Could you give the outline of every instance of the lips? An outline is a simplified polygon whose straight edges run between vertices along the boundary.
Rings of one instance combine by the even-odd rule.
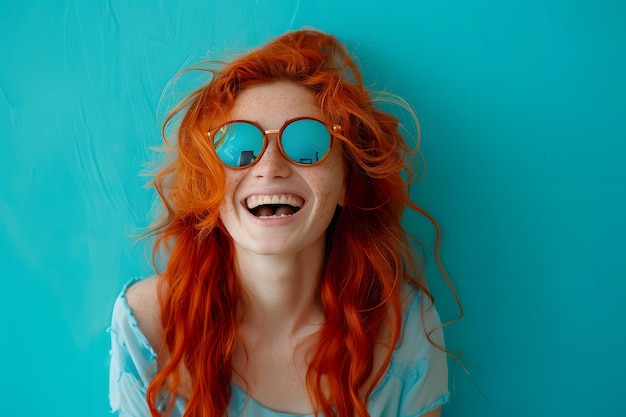
[[[249,212],[260,218],[276,218],[288,216],[296,213],[304,205],[304,199],[298,195],[292,194],[275,194],[273,195],[252,195],[245,199],[245,204]]]

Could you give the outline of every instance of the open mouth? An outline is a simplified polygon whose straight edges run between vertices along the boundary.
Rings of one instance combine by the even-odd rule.
[[[245,200],[246,205],[250,213],[259,218],[277,218],[289,216],[295,214],[304,205],[304,199],[294,194],[281,194],[277,195],[252,195]]]

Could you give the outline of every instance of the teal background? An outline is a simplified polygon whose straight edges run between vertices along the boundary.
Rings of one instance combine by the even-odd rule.
[[[108,416],[108,323],[115,295],[130,277],[149,273],[142,246],[131,246],[128,236],[147,223],[152,193],[143,188],[142,166],[154,156],[148,147],[160,144],[161,93],[176,71],[203,58],[241,50],[289,30],[310,25],[338,35],[357,56],[369,85],[402,95],[415,107],[422,124],[422,145],[427,164],[426,176],[415,188],[415,200],[437,217],[445,234],[441,255],[458,288],[467,315],[446,330],[448,346],[461,352],[471,378],[451,362],[452,399],[441,414],[446,417],[624,415],[626,322],[622,307],[626,292],[626,162],[626,5],[623,1],[503,0],[305,1],[286,0],[88,1],[11,0],[0,5],[0,313],[0,414],[4,416]],[[456,306],[431,264],[429,274],[444,320],[456,317]],[[432,230],[415,216],[407,216],[407,226],[431,243]]]

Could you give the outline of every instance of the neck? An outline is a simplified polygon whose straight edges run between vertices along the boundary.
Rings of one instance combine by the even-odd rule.
[[[318,286],[324,262],[324,248],[324,245],[294,254],[262,255],[236,249],[236,259],[237,271],[244,291],[242,327],[267,334],[295,338],[311,333],[311,329],[319,327],[324,317],[318,293]]]

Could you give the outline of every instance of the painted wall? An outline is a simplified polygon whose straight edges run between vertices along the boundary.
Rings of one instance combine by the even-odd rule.
[[[415,199],[438,219],[444,231],[443,258],[459,289],[467,316],[447,329],[448,346],[464,352],[464,361],[473,379],[451,363],[454,397],[443,413],[444,417],[620,415],[623,411],[626,323],[621,307],[626,293],[626,162],[626,4],[619,0],[575,0],[305,1],[285,0],[87,1],[9,0],[0,4],[0,128],[0,394],[2,416],[107,416],[108,323],[113,301],[125,280],[149,273],[142,246],[131,246],[128,236],[146,224],[152,194],[143,188],[142,166],[154,156],[148,148],[159,143],[160,99],[165,85],[180,68],[217,52],[234,52],[289,30],[309,25],[339,35],[358,56],[369,84],[403,95],[415,108],[421,120],[427,174],[415,190]],[[453,319],[457,312],[438,275],[430,273],[444,319]],[[433,235],[422,221],[410,215],[406,225],[428,240]],[[484,400],[472,379],[489,400]]]

